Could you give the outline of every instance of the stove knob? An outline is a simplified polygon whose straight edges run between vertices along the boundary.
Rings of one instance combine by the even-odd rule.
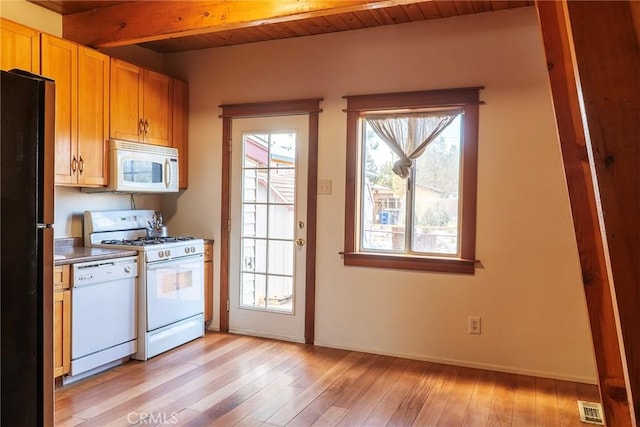
[[[131,268],[130,266],[126,266],[124,269],[125,273],[129,273],[131,272]]]
[[[168,258],[170,255],[170,251],[168,250],[166,250],[165,253]]]
[[[165,256],[164,251],[159,251],[158,255],[159,255],[160,258],[163,258]]]
[[[187,255],[190,251],[188,247],[185,247],[184,250],[184,251]]]

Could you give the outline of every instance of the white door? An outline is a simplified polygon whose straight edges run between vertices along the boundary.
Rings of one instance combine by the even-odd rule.
[[[300,342],[304,342],[305,302],[306,220],[308,141],[308,115],[303,115],[236,119],[232,120],[231,229],[230,237],[229,332]]]

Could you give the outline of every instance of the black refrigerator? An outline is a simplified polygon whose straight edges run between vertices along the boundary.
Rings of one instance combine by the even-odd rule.
[[[53,264],[54,134],[55,84],[50,80],[18,70],[1,71],[0,92],[1,113],[0,190],[0,256],[1,268],[0,299],[0,376],[1,387],[0,426],[53,426]]]

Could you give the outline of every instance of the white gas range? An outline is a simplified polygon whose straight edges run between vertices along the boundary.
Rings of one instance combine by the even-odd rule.
[[[146,227],[153,220],[154,210],[121,210],[119,211],[86,211],[84,215],[84,236],[85,246],[135,250],[139,252],[138,259],[139,285],[137,322],[138,342],[137,352],[132,357],[138,360],[144,360],[204,335],[204,306],[203,289],[204,285],[203,240],[190,237],[166,237],[148,238]]]

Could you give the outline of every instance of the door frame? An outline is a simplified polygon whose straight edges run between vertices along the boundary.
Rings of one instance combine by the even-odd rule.
[[[305,284],[305,313],[304,328],[305,344],[314,344],[315,320],[315,283],[316,261],[316,232],[317,210],[318,129],[321,98],[252,103],[219,105],[223,111],[221,117],[223,121],[222,151],[221,204],[220,302],[220,331],[229,332],[229,263],[230,259],[231,189],[231,165],[232,125],[233,119],[308,114],[308,160],[307,183],[307,242]]]

